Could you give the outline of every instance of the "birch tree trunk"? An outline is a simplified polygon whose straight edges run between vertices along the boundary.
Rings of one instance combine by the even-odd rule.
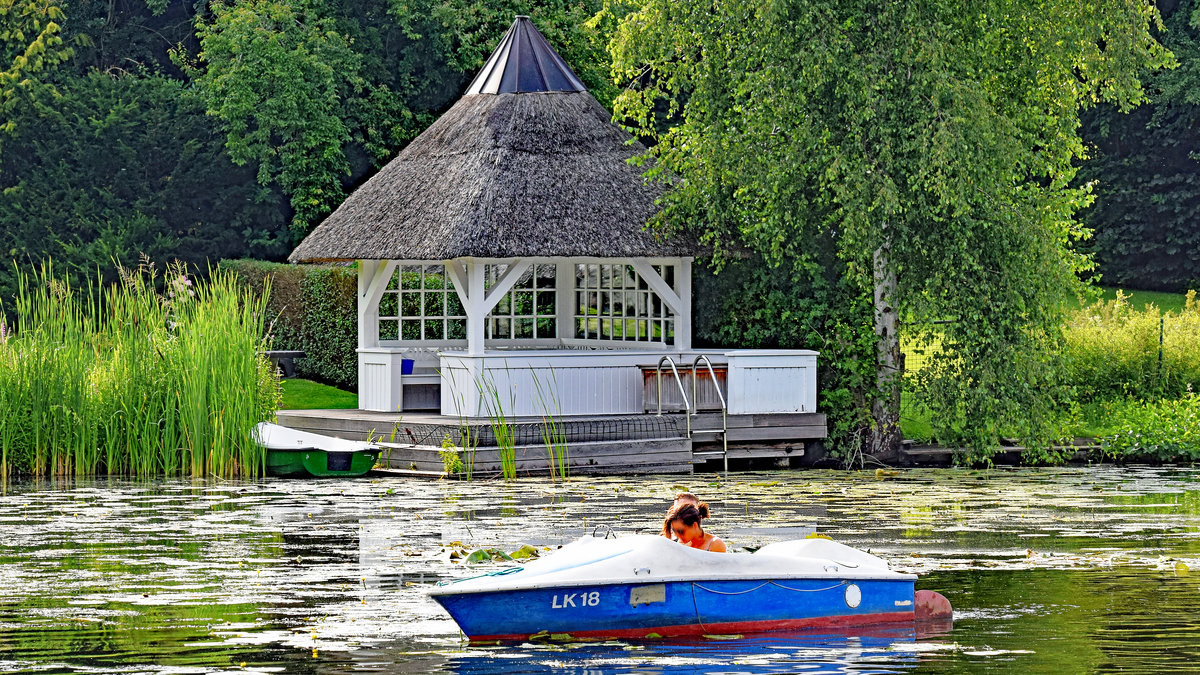
[[[900,402],[903,366],[898,333],[899,319],[894,303],[897,290],[897,280],[895,272],[889,263],[890,245],[884,244],[873,254],[874,288],[874,327],[876,338],[876,382],[879,394],[871,406],[874,423],[870,437],[868,452],[880,459],[891,460],[898,458],[901,436],[899,425]]]

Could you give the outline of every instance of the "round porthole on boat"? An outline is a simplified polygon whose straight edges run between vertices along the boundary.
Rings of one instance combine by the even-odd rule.
[[[861,592],[859,587],[853,583],[847,586],[845,593],[845,601],[849,608],[854,608],[858,607],[861,601]]]

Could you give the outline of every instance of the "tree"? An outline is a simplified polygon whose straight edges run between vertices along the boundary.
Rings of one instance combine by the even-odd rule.
[[[361,91],[360,60],[346,37],[335,30],[332,21],[323,17],[301,0],[250,0],[230,5],[214,2],[212,23],[199,23],[200,56],[208,65],[207,69],[189,68],[190,74],[199,81],[210,111],[228,130],[227,150],[236,164],[257,163],[259,184],[267,185],[275,181],[289,197],[295,213],[294,222],[301,235],[307,222],[321,213],[333,196],[341,196],[341,176],[349,173],[349,165],[341,147],[351,139],[339,108],[350,93]]]
[[[72,52],[64,43],[60,34],[60,23],[64,17],[61,7],[53,0],[0,0],[0,137],[15,132],[18,101],[23,97],[28,98],[42,86],[39,76],[70,57]]]
[[[92,73],[89,77],[63,78],[56,93],[42,92],[30,103],[0,160],[0,298],[8,298],[15,289],[12,260],[32,264],[50,257],[75,277],[113,271],[113,262],[136,264],[141,253],[161,262],[179,259],[203,269],[222,258],[243,256],[280,257],[288,250],[286,215],[279,194],[255,185],[253,169],[235,167],[223,150],[224,138],[204,111],[204,103],[185,83],[166,78]]]
[[[747,246],[777,264],[802,265],[811,260],[810,241],[832,237],[852,282],[874,301],[877,371],[872,451],[895,448],[902,365],[898,341],[901,316],[926,335],[937,320],[942,350],[920,380],[920,396],[932,409],[940,438],[982,449],[994,443],[1002,427],[1037,437],[1048,402],[1044,344],[1089,262],[1073,246],[1087,234],[1073,216],[1089,199],[1088,189],[1070,184],[1083,149],[1077,133],[1079,109],[1102,99],[1128,108],[1144,99],[1138,73],[1170,63],[1170,55],[1149,33],[1159,20],[1153,5],[1143,0],[950,1],[930,0],[883,4],[858,0],[729,0],[718,3],[679,3],[672,0],[630,0],[607,7],[620,20],[610,48],[617,78],[630,84],[616,100],[617,115],[653,144],[651,175],[672,183],[659,224],[667,228],[698,222],[719,259]]]
[[[1082,136],[1089,143],[1091,156],[1081,167],[1079,182],[1095,182],[1096,202],[1081,214],[1085,224],[1096,231],[1092,247],[1103,282],[1125,286],[1181,292],[1200,284],[1200,229],[1196,225],[1200,210],[1200,12],[1194,0],[1160,3],[1165,25],[1162,40],[1180,62],[1180,68],[1148,75],[1146,87],[1150,102],[1127,114],[1105,104],[1084,114]]]
[[[563,0],[489,2],[482,0],[410,0],[381,3],[358,0],[250,0],[210,5],[211,13],[196,18],[200,51],[192,58],[182,49],[174,57],[193,78],[208,101],[208,109],[226,129],[229,153],[238,163],[257,162],[260,184],[276,184],[288,195],[295,212],[292,228],[299,237],[342,200],[344,188],[364,178],[428,125],[458,97],[518,13],[532,15],[547,38],[561,46],[586,83],[595,87],[601,100],[611,100],[614,89],[605,76],[603,45],[582,28],[585,19],[599,8],[599,0],[573,4]]]

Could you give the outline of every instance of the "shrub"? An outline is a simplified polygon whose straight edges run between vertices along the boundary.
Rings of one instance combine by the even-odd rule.
[[[838,263],[829,249],[815,253],[824,256],[822,264],[799,265],[793,268],[771,265],[760,256],[730,260],[718,274],[708,266],[698,265],[694,268],[693,334],[695,347],[736,347],[751,349],[813,349],[819,351],[817,409],[827,414],[829,429],[827,447],[831,456],[849,462],[861,447],[870,426],[870,403],[875,390],[875,344],[872,323],[872,307],[869,301],[836,272]],[[828,241],[814,243],[830,246]]]
[[[0,472],[63,475],[107,474],[221,476],[260,475],[265,453],[250,437],[255,423],[272,418],[280,400],[278,380],[261,352],[265,301],[237,285],[230,275],[218,272],[198,288],[177,268],[169,269],[163,295],[156,290],[157,277],[152,267],[144,265],[134,270],[121,270],[121,282],[107,287],[89,286],[84,294],[74,291],[47,266],[36,275],[18,274],[15,332],[1,330],[0,345]]]
[[[1119,292],[1116,300],[1101,301],[1068,315],[1063,331],[1063,381],[1074,388],[1078,399],[1084,401],[1125,398],[1146,399],[1177,398],[1190,389],[1200,389],[1200,304],[1196,303],[1195,291],[1189,291],[1183,311],[1164,313],[1152,305],[1143,312],[1131,307],[1127,297]]]
[[[1181,399],[1152,402],[1131,401],[1117,408],[1116,413],[1119,419],[1115,425],[1116,431],[1100,439],[1102,452],[1112,459],[1163,462],[1190,461],[1200,460],[1200,396],[1189,390]]]
[[[298,375],[346,389],[357,390],[357,315],[356,310],[357,270],[353,267],[321,265],[294,265],[248,260],[224,260],[219,265],[220,269],[234,272],[251,289],[258,290],[269,284],[271,291],[267,312],[272,348],[303,350],[307,356],[295,362]]]

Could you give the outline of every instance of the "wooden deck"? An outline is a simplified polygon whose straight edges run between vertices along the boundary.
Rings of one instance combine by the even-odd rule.
[[[567,445],[570,475],[690,473],[698,467],[719,468],[723,465],[720,413],[703,413],[692,416],[692,435],[688,437],[687,422],[682,413],[661,415],[573,416],[558,418],[549,429],[541,418],[525,417],[506,420],[512,434],[518,475],[550,475],[550,462],[545,439],[547,434]],[[285,410],[278,413],[279,425],[353,440],[372,440],[386,444],[384,456],[392,469],[421,472],[442,472],[442,443],[447,438],[458,447],[464,462],[473,460],[473,473],[477,478],[500,474],[499,451],[489,419],[447,417],[432,413],[406,412],[402,414],[355,410]],[[745,468],[753,462],[782,466],[804,460],[806,445],[826,437],[826,416],[818,413],[776,413],[728,416],[728,455],[733,468]]]

